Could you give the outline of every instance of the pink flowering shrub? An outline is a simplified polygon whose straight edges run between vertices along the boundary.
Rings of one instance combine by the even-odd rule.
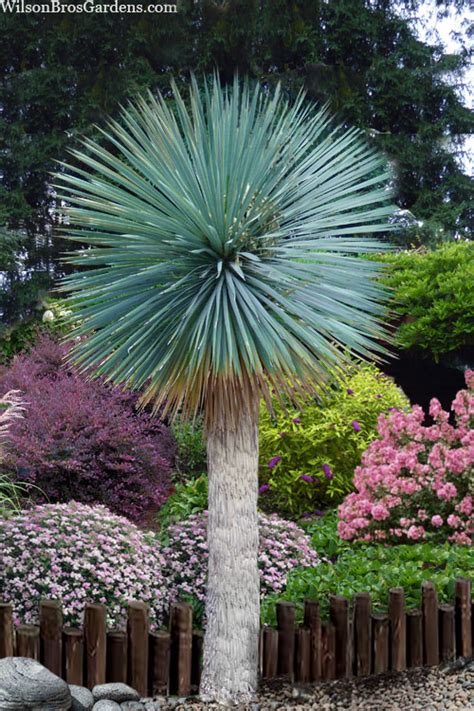
[[[0,391],[20,390],[25,404],[24,417],[12,423],[8,450],[5,457],[4,468],[14,473],[17,480],[34,485],[29,492],[39,502],[66,502],[73,499],[85,503],[102,503],[117,513],[136,519],[146,510],[154,509],[164,502],[170,489],[170,470],[175,448],[174,441],[168,428],[150,415],[135,411],[136,396],[108,386],[97,380],[89,380],[66,367],[63,360],[67,349],[44,335],[30,353],[17,356],[10,366],[0,373]]]
[[[101,505],[93,507],[74,502],[68,504],[40,505],[7,519],[0,519],[0,601],[13,602],[16,623],[38,623],[38,606],[41,598],[59,599],[62,603],[66,623],[77,626],[82,623],[85,601],[107,605],[108,623],[121,626],[125,620],[125,608],[128,601],[134,599],[149,603],[153,625],[161,625],[167,604],[166,581],[163,575],[164,562],[158,544],[126,519],[115,515]]]
[[[467,389],[458,392],[451,408],[455,416],[455,424],[449,424],[449,414],[443,410],[438,400],[433,399],[430,404],[430,414],[434,421],[432,426],[423,426],[424,411],[416,405],[410,413],[395,411],[379,418],[378,427],[380,438],[372,443],[363,456],[361,466],[356,467],[354,481],[356,492],[348,495],[339,509],[338,531],[341,538],[348,540],[375,540],[395,542],[420,541],[426,539],[471,544],[474,525],[474,371],[466,371]]]
[[[171,597],[176,600],[185,597],[191,597],[203,602],[205,598],[208,554],[207,541],[207,512],[191,516],[183,521],[169,527],[170,545],[163,550],[166,566],[165,575],[169,580]],[[260,544],[259,549],[259,566],[262,596],[275,592],[281,592],[285,587],[288,573],[297,566],[310,567],[317,565],[320,561],[316,553],[311,547],[309,538],[300,527],[275,515],[269,516],[259,513]]]

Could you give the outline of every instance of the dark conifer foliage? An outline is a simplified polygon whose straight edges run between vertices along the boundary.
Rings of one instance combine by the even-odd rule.
[[[421,242],[455,234],[469,236],[474,221],[471,179],[465,175],[455,155],[461,150],[463,136],[473,130],[473,115],[463,104],[456,90],[460,70],[469,62],[468,52],[455,56],[445,54],[442,48],[420,43],[407,20],[400,18],[400,7],[415,8],[423,3],[413,0],[395,4],[392,0],[257,0],[179,0],[177,14],[68,14],[54,15],[2,13],[0,19],[0,224],[28,230],[28,248],[24,262],[27,272],[46,275],[55,273],[58,256],[64,246],[51,230],[54,195],[49,186],[49,173],[79,135],[94,133],[106,115],[117,114],[121,103],[147,88],[167,90],[172,73],[185,83],[191,71],[210,74],[217,66],[224,81],[230,81],[236,70],[270,86],[280,80],[290,97],[305,85],[310,100],[329,103],[344,122],[365,128],[376,145],[384,149],[397,166],[399,204],[424,224],[411,231],[410,237]],[[449,3],[458,6],[462,17],[464,1]]]

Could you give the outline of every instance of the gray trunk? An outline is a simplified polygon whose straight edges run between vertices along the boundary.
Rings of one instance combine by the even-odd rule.
[[[206,612],[207,621],[204,644],[204,666],[200,691],[203,700],[224,703],[241,703],[249,700],[257,687],[258,643],[260,612],[258,561],[258,527],[257,508],[258,486],[258,400],[243,409],[236,425],[224,417],[209,428],[207,442],[209,486],[209,509],[208,532],[209,560]]]

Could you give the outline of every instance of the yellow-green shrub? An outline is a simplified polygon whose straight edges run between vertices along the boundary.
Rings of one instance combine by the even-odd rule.
[[[375,366],[367,364],[356,364],[337,383],[333,390],[318,403],[312,400],[301,412],[290,408],[286,414],[276,401],[273,416],[262,404],[260,424],[260,465],[259,469],[261,495],[259,502],[265,509],[277,510],[287,515],[298,517],[330,504],[338,503],[352,488],[353,473],[369,443],[377,436],[376,426],[379,415],[391,408],[406,409],[410,407],[407,398],[391,379],[380,372]]]

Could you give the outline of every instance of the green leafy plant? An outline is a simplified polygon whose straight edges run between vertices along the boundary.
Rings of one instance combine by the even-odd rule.
[[[352,599],[356,593],[367,592],[371,594],[374,610],[386,611],[389,589],[395,587],[404,587],[407,607],[411,609],[420,605],[421,583],[425,580],[431,580],[436,585],[440,601],[452,601],[455,579],[462,576],[471,578],[474,567],[474,547],[461,545],[420,543],[416,544],[405,544],[389,547],[382,545],[354,544],[340,554],[335,563],[324,562],[313,568],[294,570],[288,577],[286,589],[279,598],[296,603],[298,618],[302,618],[304,598],[319,600],[323,614],[327,614],[330,594],[338,594]],[[275,623],[275,612],[274,608],[277,597],[264,600],[262,614],[264,622]]]
[[[392,407],[408,409],[410,404],[402,391],[373,365],[355,362],[344,374],[337,377],[335,387],[319,402],[313,400],[302,410],[289,409],[286,413],[275,400],[273,415],[262,405],[260,416],[260,479],[262,495],[260,502],[265,509],[272,508],[292,517],[298,517],[329,504],[338,503],[353,487],[353,473],[369,443],[377,436],[376,426],[379,415]]]
[[[157,517],[157,521],[160,529],[160,539],[164,541],[167,536],[167,529],[172,524],[185,519],[191,515],[199,513],[203,511],[207,508],[208,498],[208,480],[206,474],[202,475],[184,483],[177,483],[175,489],[165,503],[159,510]]]
[[[197,417],[195,421],[190,421],[183,418],[179,418],[173,422],[171,427],[177,446],[177,453],[175,459],[175,476],[178,481],[185,481],[191,478],[198,476],[207,470],[207,463],[206,446],[203,436],[202,419]]]
[[[474,242],[454,242],[442,246],[432,251],[419,252],[415,251],[384,255],[380,258],[390,267],[385,271],[383,282],[394,290],[394,306],[402,321],[396,332],[396,341],[402,349],[417,348],[429,354],[437,361],[441,356],[464,346],[474,346]]]
[[[8,364],[14,356],[30,349],[41,335],[47,334],[56,339],[63,337],[72,329],[71,318],[72,312],[63,300],[46,298],[42,302],[36,312],[35,316],[16,323],[11,326],[0,328],[0,363]]]
[[[310,518],[303,519],[300,524],[310,537],[312,547],[317,551],[319,555],[323,558],[334,560],[340,553],[350,548],[351,544],[343,540],[339,537],[337,529],[338,523],[338,516],[337,509],[330,509],[325,512],[318,512],[318,514]]]

